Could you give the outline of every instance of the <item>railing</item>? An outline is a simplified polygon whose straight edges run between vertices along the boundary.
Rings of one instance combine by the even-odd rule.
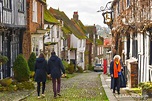
[[[149,75],[149,79],[152,83],[152,65],[149,65],[149,73],[150,73]]]

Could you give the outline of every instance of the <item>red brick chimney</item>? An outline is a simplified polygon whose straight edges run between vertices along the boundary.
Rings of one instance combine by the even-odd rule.
[[[73,18],[75,20],[80,20],[78,18],[79,16],[77,10],[75,13],[74,11]]]

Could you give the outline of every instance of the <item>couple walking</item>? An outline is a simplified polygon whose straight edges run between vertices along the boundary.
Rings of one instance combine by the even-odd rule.
[[[45,96],[44,91],[45,91],[45,87],[47,75],[52,78],[53,90],[54,94],[54,98],[55,98],[58,96],[56,95],[61,96],[60,94],[61,78],[61,74],[62,76],[61,72],[62,70],[64,77],[65,75],[65,71],[61,60],[59,60],[61,59],[57,57],[55,52],[53,52],[55,51],[51,52],[51,56],[49,60],[48,59],[48,63],[45,59],[45,57],[43,53],[40,53],[39,57],[36,59],[35,68],[35,80],[37,83],[37,90],[38,98],[40,98],[40,94],[41,84],[42,82],[42,94],[43,98]]]

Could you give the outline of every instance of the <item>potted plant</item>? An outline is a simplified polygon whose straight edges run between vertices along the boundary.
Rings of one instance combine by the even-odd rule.
[[[0,55],[0,65],[7,63],[8,59],[6,56],[4,56]]]
[[[140,88],[141,86],[142,92],[143,97],[144,95],[148,95],[149,98],[152,98],[152,82],[142,82],[144,83],[140,83],[139,86]]]

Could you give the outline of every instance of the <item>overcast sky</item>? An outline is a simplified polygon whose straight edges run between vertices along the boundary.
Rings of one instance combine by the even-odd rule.
[[[79,20],[81,20],[84,25],[95,25],[106,26],[108,25],[103,24],[103,17],[101,12],[96,12],[101,9],[99,8],[102,6],[104,6],[105,8],[106,3],[112,0],[47,0],[47,4],[49,8],[50,6],[55,9],[58,9],[58,7],[60,11],[64,11],[65,13],[69,18],[70,20],[73,16],[73,12],[76,11],[78,11],[79,16]]]

